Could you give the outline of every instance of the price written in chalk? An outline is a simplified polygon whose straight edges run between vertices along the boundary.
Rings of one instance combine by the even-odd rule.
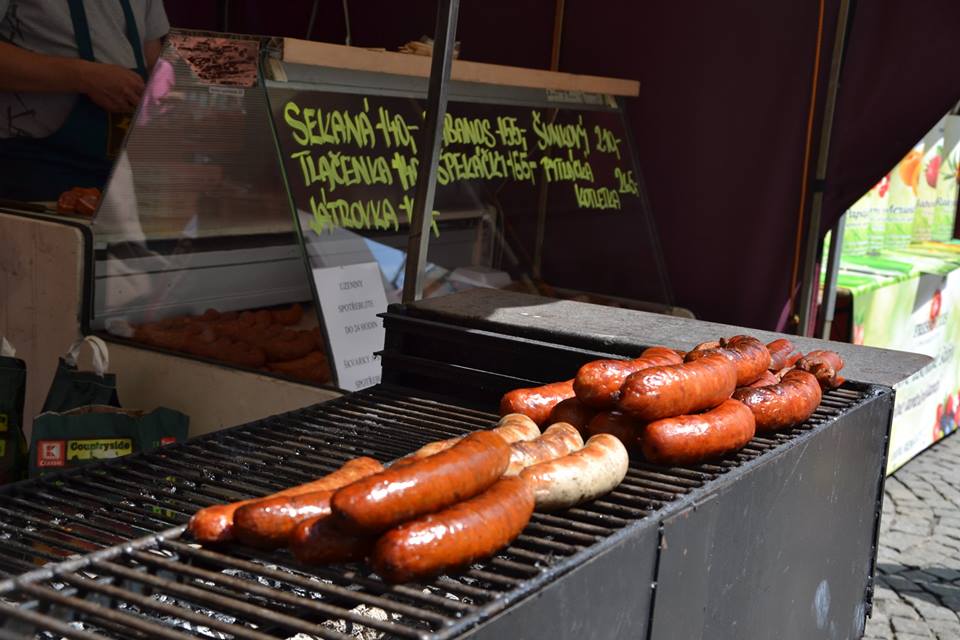
[[[299,93],[289,91],[290,98],[281,102],[281,145],[288,161],[289,174],[311,215],[310,228],[319,235],[339,228],[398,232],[401,225],[411,223],[414,193],[419,167],[417,153],[424,115],[411,101],[394,98],[350,97],[319,92]],[[517,115],[460,115],[454,103],[444,118],[442,148],[436,172],[439,188],[474,181],[512,182],[533,185],[543,182],[570,189],[576,207],[585,210],[622,210],[624,198],[638,197],[639,187],[627,162],[623,134],[590,120],[592,113],[516,108]],[[438,236],[437,211],[433,211],[432,234]]]

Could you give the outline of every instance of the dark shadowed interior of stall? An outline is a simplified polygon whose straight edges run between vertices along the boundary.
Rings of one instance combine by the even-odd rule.
[[[704,319],[760,328],[782,327],[796,272],[797,234],[809,215],[812,179],[840,0],[766,2],[759,0],[701,4],[565,1],[559,71],[639,79],[641,95],[627,107],[676,302]],[[960,85],[950,71],[960,19],[960,3],[921,0],[914,2],[852,2],[826,179],[821,232],[828,230],[848,206],[879,179],[960,97]],[[315,23],[309,26],[312,0],[267,3],[253,1],[165,0],[172,25],[178,27],[297,37],[343,44],[346,33],[343,6],[349,7],[351,45],[392,49],[432,31],[436,9],[433,1],[399,3],[380,0],[318,2]],[[462,59],[535,68],[549,68],[556,0],[499,1],[462,3],[457,35]],[[625,218],[602,246],[584,247],[584,251],[605,251],[622,269],[608,269],[596,276],[593,291],[635,296],[645,275],[632,268],[631,227],[642,220]],[[583,240],[556,238],[565,246]]]

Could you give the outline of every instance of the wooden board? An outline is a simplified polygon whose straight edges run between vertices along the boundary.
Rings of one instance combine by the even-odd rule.
[[[77,228],[40,219],[0,213],[0,233],[3,249],[0,253],[0,335],[5,336],[17,350],[17,356],[25,361],[27,366],[27,387],[24,411],[24,429],[29,434],[34,416],[40,411],[54,374],[58,359],[79,335],[79,317],[82,291],[83,241],[81,232]]]
[[[632,80],[580,75],[542,70],[455,60],[452,67],[451,79],[457,81],[564,91],[573,91],[620,96],[636,97],[639,93],[639,81]],[[283,51],[283,60],[287,62],[410,76],[430,77],[431,57],[391,52],[370,50],[362,48],[288,38],[284,38]]]

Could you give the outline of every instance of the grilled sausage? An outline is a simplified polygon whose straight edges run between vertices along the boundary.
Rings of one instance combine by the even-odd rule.
[[[332,510],[343,522],[345,531],[360,534],[379,533],[410,519],[436,511],[479,494],[501,477],[510,462],[510,447],[501,436],[490,431],[478,431],[468,435],[449,449],[402,466],[397,466],[358,481],[337,491],[332,498]]]
[[[771,359],[770,353],[762,342],[750,336],[739,335],[729,339],[723,339],[719,341],[720,347],[715,349],[697,347],[686,356],[686,362],[693,362],[712,353],[720,353],[730,358],[737,368],[737,386],[744,386],[750,384],[760,377],[763,372],[769,370]]]
[[[628,452],[619,439],[609,434],[599,434],[590,438],[582,449],[566,456],[529,467],[520,473],[520,477],[530,483],[534,493],[537,511],[551,511],[563,509],[591,500],[610,492],[620,484],[627,473],[629,461]]]
[[[819,405],[822,395],[819,382],[814,375],[804,371],[795,369],[787,372],[780,383],[759,388],[750,388],[738,389],[732,397],[750,408],[755,418],[757,432],[763,432],[779,430],[797,425],[809,418]]]
[[[498,434],[509,444],[536,439],[540,436],[540,428],[529,418],[521,414],[509,414],[502,417],[498,423],[491,431]],[[425,445],[402,460],[426,457],[448,449],[461,440],[463,436],[432,442]]]
[[[775,373],[768,370],[763,373],[759,378],[752,383],[738,388],[738,389],[743,389],[756,388],[774,385],[780,382],[780,377]]]
[[[321,515],[302,521],[295,526],[289,537],[289,548],[293,555],[302,563],[314,565],[364,561],[369,554],[377,536],[359,536],[347,533],[338,528],[336,518],[326,515]]]
[[[573,385],[573,379],[532,388],[516,389],[505,394],[502,398],[500,404],[500,414],[520,413],[529,417],[539,426],[543,427],[548,421],[552,409],[561,401],[574,396]]]
[[[520,477],[502,478],[481,494],[444,510],[404,524],[385,533],[376,543],[370,559],[372,567],[387,582],[398,583],[424,579],[465,566],[492,555],[513,541],[522,531],[531,518],[534,507],[534,496],[531,486]]]
[[[515,443],[511,445],[511,456],[509,466],[503,475],[508,476],[518,475],[524,468],[546,461],[562,457],[582,448],[584,444],[583,439],[577,429],[570,424],[561,422],[553,424],[545,430],[543,434],[535,440]]]
[[[720,341],[707,341],[699,344],[695,346],[686,354],[685,359],[692,354],[703,351],[706,351],[720,348],[721,344]]]
[[[827,350],[816,350],[810,352],[796,362],[796,368],[813,374],[817,379],[823,390],[832,389],[840,386],[846,380],[838,375],[839,371],[844,367],[844,362],[841,356],[836,352]]]
[[[586,429],[587,438],[600,434],[609,434],[619,439],[629,452],[641,452],[642,435],[645,424],[621,412],[599,412],[588,425]]]
[[[264,498],[245,500],[222,505],[216,505],[202,509],[195,513],[189,522],[188,529],[196,540],[204,543],[225,542],[233,538],[233,525],[235,512],[245,505],[267,499],[283,496],[291,496],[323,490],[335,489],[348,484],[357,479],[382,470],[382,465],[372,458],[362,457],[349,460],[337,470],[317,480],[283,490]]]
[[[267,550],[281,547],[287,544],[290,535],[296,525],[303,520],[318,516],[328,516],[331,512],[330,502],[334,492],[339,486],[326,489],[319,489],[308,493],[276,495],[241,506],[235,512],[233,520],[233,535],[240,542],[246,545]],[[358,480],[383,470],[379,463],[365,464],[357,467],[353,479]]]
[[[69,190],[63,192],[59,197],[57,203],[57,209],[58,213],[75,213],[76,206],[79,195],[75,190]]]
[[[736,387],[738,369],[728,357],[713,351],[694,361],[682,364],[656,367],[642,370],[630,375],[623,385],[618,406],[620,410],[640,420],[647,421],[696,412],[716,406],[731,396]]]
[[[621,387],[626,377],[637,371],[651,367],[678,364],[684,362],[674,351],[661,347],[654,347],[644,352],[640,358],[629,360],[606,359],[589,362],[580,368],[574,380],[573,388],[577,398],[586,406],[599,410],[607,410],[615,407]]]
[[[562,401],[555,406],[550,415],[548,423],[553,424],[559,422],[564,422],[572,425],[582,433],[590,421],[596,414],[596,410],[586,407],[575,396]]]
[[[771,357],[770,370],[776,372],[780,371],[788,367],[792,367],[802,355],[795,346],[789,339],[782,338],[772,341],[766,345]]]
[[[287,544],[294,529],[298,524],[306,519],[317,517],[329,516],[331,512],[330,504],[334,490],[324,490],[293,496],[278,496],[246,504],[236,510],[233,519],[233,535],[236,540],[248,546],[267,550],[279,548]]]
[[[653,463],[674,465],[685,465],[696,464],[742,448],[755,434],[755,418],[750,408],[736,400],[727,400],[714,409],[697,415],[684,415],[658,420],[649,424],[644,430],[642,446],[644,456]]]

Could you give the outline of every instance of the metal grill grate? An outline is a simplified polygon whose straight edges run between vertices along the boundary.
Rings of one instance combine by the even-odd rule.
[[[363,565],[312,567],[298,565],[287,552],[264,553],[236,546],[210,550],[180,538],[190,514],[202,506],[265,494],[322,475],[354,456],[368,455],[383,461],[394,459],[427,442],[491,425],[495,416],[383,386],[167,448],[35,482],[20,483],[0,496],[0,595],[0,640],[35,633],[42,637],[93,638],[430,638],[436,640],[455,637],[533,592],[615,542],[631,525],[694,492],[706,483],[837,417],[866,399],[868,394],[852,386],[827,393],[811,421],[793,430],[754,439],[745,449],[716,463],[689,468],[666,468],[634,460],[625,481],[612,493],[593,503],[557,514],[536,514],[524,532],[508,549],[462,573],[421,585],[385,585]]]

